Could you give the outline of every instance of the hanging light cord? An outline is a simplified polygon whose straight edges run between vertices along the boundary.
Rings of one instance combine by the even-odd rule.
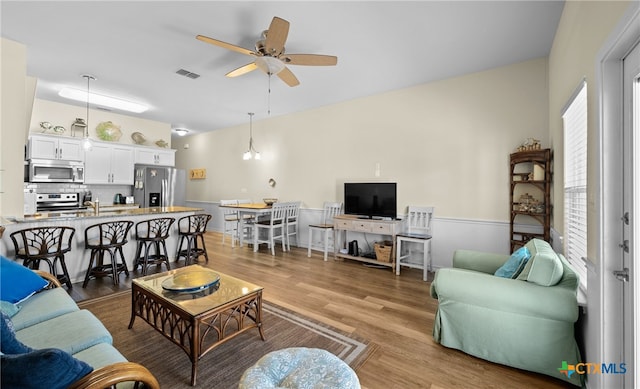
[[[86,119],[85,134],[85,138],[89,138],[89,120],[90,90],[90,81],[96,79],[94,76],[90,75],[83,75],[84,79],[85,77],[87,81],[87,91],[86,112]]]
[[[268,115],[269,117],[271,113],[270,106],[271,86],[271,79],[272,73],[268,73]]]

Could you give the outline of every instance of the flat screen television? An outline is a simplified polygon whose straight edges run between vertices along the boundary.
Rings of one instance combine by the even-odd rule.
[[[397,187],[396,183],[344,183],[344,206],[345,214],[355,215],[366,218],[390,218],[395,219],[397,216]]]

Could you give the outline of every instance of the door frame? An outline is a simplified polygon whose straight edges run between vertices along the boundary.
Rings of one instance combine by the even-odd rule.
[[[622,317],[622,288],[613,274],[613,270],[620,270],[621,263],[613,259],[621,258],[619,243],[623,235],[621,219],[623,206],[622,196],[612,196],[623,184],[623,162],[620,156],[623,138],[623,75],[622,60],[638,42],[640,29],[640,4],[634,2],[627,11],[596,57],[596,83],[598,103],[597,118],[597,158],[596,206],[597,250],[598,260],[596,265],[597,281],[589,284],[589,301],[594,303],[596,309],[590,309],[589,314],[599,315],[596,321],[599,328],[597,343],[597,356],[589,357],[590,362],[602,363],[619,362],[622,346],[619,336],[619,330],[612,318]],[[608,374],[590,375],[589,387],[621,387],[623,378],[618,375]],[[638,267],[635,267],[635,274],[629,275],[638,281]],[[632,241],[631,246],[631,256],[636,251]],[[637,380],[638,372],[632,369],[635,375],[631,380]]]

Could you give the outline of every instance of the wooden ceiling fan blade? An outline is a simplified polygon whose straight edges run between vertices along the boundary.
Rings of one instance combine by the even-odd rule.
[[[287,54],[279,58],[284,62],[291,65],[321,66],[335,66],[337,63],[337,57],[328,55],[304,54]]]
[[[257,54],[251,50],[238,46],[228,43],[202,35],[197,35],[196,38],[197,39],[204,42],[230,50],[241,53],[246,55],[257,56]]]
[[[287,39],[290,23],[285,20],[278,17],[274,17],[267,32],[265,43],[266,52],[270,55],[277,56],[284,52],[284,46]]]
[[[253,62],[248,64],[247,64],[240,67],[227,73],[226,76],[229,77],[236,77],[245,74],[254,70],[257,69],[257,65]]]
[[[299,81],[291,71],[286,67],[283,70],[278,73],[277,74],[278,77],[288,85],[292,87],[299,85],[300,83]]]

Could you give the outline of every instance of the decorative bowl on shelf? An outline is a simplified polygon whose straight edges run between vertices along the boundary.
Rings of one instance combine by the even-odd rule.
[[[266,205],[270,206],[274,204],[278,200],[275,198],[264,198],[263,201],[264,201]]]
[[[96,131],[98,138],[104,141],[113,141],[118,142],[122,134],[120,127],[110,121],[105,121],[107,122],[102,122],[96,127]]]
[[[134,142],[139,145],[143,144],[146,142],[146,138],[145,137],[142,133],[138,132],[135,132],[131,134],[131,137]]]

